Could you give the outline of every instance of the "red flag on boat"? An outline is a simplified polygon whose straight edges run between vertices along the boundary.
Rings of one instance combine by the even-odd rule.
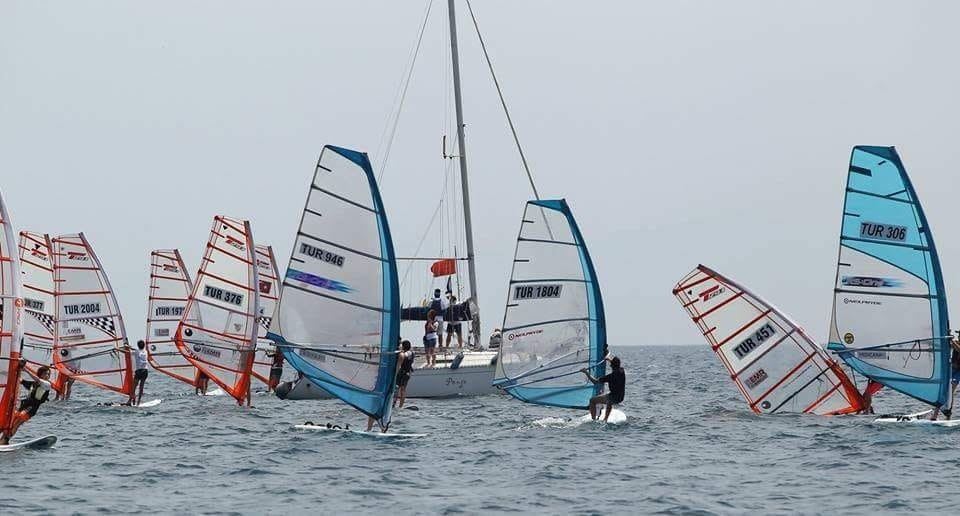
[[[456,273],[456,259],[444,259],[433,263],[430,269],[434,277],[439,277],[452,275]]]

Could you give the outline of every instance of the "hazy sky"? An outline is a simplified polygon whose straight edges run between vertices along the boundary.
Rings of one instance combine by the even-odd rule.
[[[949,300],[960,307],[960,228],[955,226],[960,125],[957,21],[960,7],[956,2],[564,1],[474,0],[474,7],[543,196],[568,198],[599,270],[611,345],[702,344],[702,338],[671,295],[672,285],[699,262],[712,266],[776,303],[822,342],[829,320],[843,189],[851,145],[897,145],[927,211],[945,269]],[[191,270],[196,268],[214,214],[250,218],[256,241],[273,245],[285,267],[317,156],[325,143],[376,153],[427,1],[201,1],[125,2],[4,0],[0,3],[0,185],[16,228],[61,233],[85,231],[115,286],[131,338],[142,337],[150,249],[179,246]],[[484,334],[500,323],[519,218],[530,193],[465,9],[459,4],[464,90]],[[434,208],[445,165],[440,154],[449,63],[443,51],[447,2],[436,1],[382,188],[399,255],[412,253]]]

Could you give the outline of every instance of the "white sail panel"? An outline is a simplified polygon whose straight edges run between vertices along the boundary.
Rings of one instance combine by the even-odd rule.
[[[111,286],[99,260],[83,234],[60,235],[52,240],[57,321],[54,337],[54,363],[61,374],[101,388],[128,395],[132,388],[132,365],[123,320]]]
[[[281,294],[268,336],[279,345],[287,362],[325,390],[377,420],[383,429],[389,425],[399,336],[399,297],[395,258],[386,218],[369,162],[365,154],[327,145],[320,156],[306,203],[289,265],[282,283]]]
[[[853,413],[862,409],[862,400],[856,388],[839,366],[791,320],[776,308],[731,280],[701,265],[678,282],[673,292],[729,372],[732,379],[754,412],[761,413],[796,412],[826,415]]]
[[[241,404],[246,399],[250,385],[250,374],[256,342],[258,303],[258,277],[253,240],[249,222],[217,215],[214,220],[209,239],[194,287],[188,301],[184,317],[180,320],[175,338],[178,349],[202,372],[218,384]]]
[[[278,269],[272,247],[258,244],[255,248],[259,280],[258,285],[260,303],[258,311],[258,336],[257,345],[252,372],[255,378],[271,387],[269,383],[270,370],[273,363],[273,356],[276,351],[273,341],[266,338],[278,299],[280,286]]]
[[[156,250],[151,253],[150,282],[148,297],[148,308],[145,340],[149,362],[153,368],[176,379],[197,387],[197,369],[177,348],[174,338],[179,322],[186,313],[186,306],[189,296],[193,289],[193,284],[178,249]],[[191,323],[198,324],[198,320]]]
[[[18,398],[19,384],[19,345],[22,335],[22,301],[20,289],[20,268],[16,244],[16,239],[5,204],[0,196],[0,252],[0,432],[6,432],[10,427]]]
[[[24,334],[21,355],[27,362],[26,367],[36,374],[39,367],[46,366],[51,367],[51,383],[58,392],[64,386],[54,365],[53,348],[56,321],[56,310],[54,294],[54,275],[52,259],[52,245],[49,235],[40,233],[20,231],[19,252],[24,304]]]
[[[589,381],[580,371],[587,367],[595,377],[602,376],[605,370],[604,356],[607,352],[602,299],[590,256],[568,205],[564,200],[527,202],[518,238],[502,331],[502,340],[494,383],[519,399],[533,403],[571,408],[587,408],[589,399],[600,392],[600,387]]]

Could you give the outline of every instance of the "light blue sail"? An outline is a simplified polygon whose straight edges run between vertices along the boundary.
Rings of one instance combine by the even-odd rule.
[[[294,248],[267,337],[276,342],[289,364],[319,387],[378,421],[383,431],[389,426],[395,381],[400,324],[399,288],[394,248],[382,201],[367,154],[327,145],[320,156],[296,238]]]
[[[604,376],[607,345],[603,304],[595,269],[577,224],[565,200],[545,200],[527,202],[517,242],[494,384],[522,401],[536,404],[579,409],[587,409],[590,398],[601,392],[602,386],[591,383],[579,370],[587,368],[594,377]]]
[[[833,313],[828,349],[835,351],[854,370],[884,385],[932,405],[941,406],[949,401],[950,369],[949,322],[941,268],[931,231],[915,190],[897,153],[892,147],[857,146],[853,150],[850,161],[843,214]]]

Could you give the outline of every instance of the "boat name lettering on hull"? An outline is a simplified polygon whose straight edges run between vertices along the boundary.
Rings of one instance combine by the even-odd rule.
[[[232,292],[221,288],[208,285],[205,285],[203,295],[212,299],[239,306],[243,304],[243,295],[238,293]]]
[[[562,285],[558,284],[550,284],[532,285],[526,284],[524,285],[518,285],[514,287],[514,300],[525,300],[551,298],[557,298],[561,297],[562,291]]]

